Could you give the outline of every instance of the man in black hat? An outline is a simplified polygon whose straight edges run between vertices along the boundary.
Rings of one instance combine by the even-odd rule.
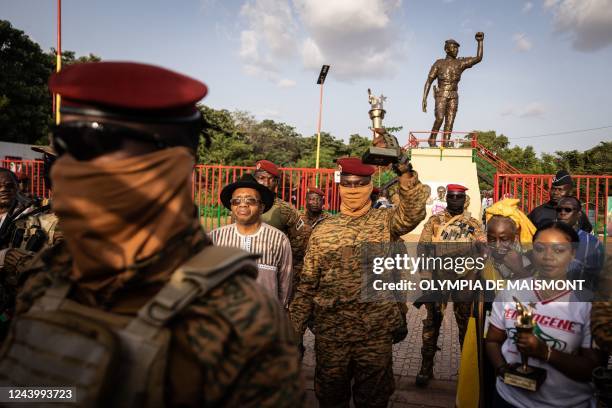
[[[270,209],[274,203],[275,194],[265,186],[257,182],[252,175],[246,174],[238,181],[228,185],[221,191],[220,197],[223,205],[232,212],[232,218],[235,223],[218,228],[209,233],[214,245],[236,247],[252,253],[262,254],[258,264],[258,272],[257,282],[263,286],[268,292],[277,298],[283,306],[287,307],[291,293],[292,271],[292,254],[289,240],[283,232],[262,221],[262,214]]]
[[[549,196],[549,201],[537,207],[530,212],[528,217],[537,228],[539,228],[546,223],[557,219],[557,215],[556,208],[559,200],[563,197],[571,197],[574,186],[571,176],[566,170],[559,170],[553,178]],[[578,224],[579,229],[583,230],[590,233],[592,230],[592,226],[584,212],[581,212],[580,218]]]

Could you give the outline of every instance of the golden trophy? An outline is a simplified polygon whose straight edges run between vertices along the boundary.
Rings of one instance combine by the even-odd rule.
[[[386,130],[382,123],[386,112],[383,107],[383,104],[386,99],[382,94],[378,97],[373,95],[368,88],[368,101],[372,107],[369,111],[369,116],[372,122],[371,130],[374,132],[374,142],[375,146],[371,147],[362,157],[362,161],[367,164],[371,164],[379,166],[386,166],[393,163],[394,164],[400,162],[401,153],[401,149],[396,138]],[[385,147],[378,147],[376,146],[381,139],[384,143]]]
[[[503,381],[507,384],[516,387],[532,391],[537,391],[546,378],[547,373],[545,369],[528,365],[528,356],[521,352],[521,363],[517,363],[510,365],[504,375]],[[533,312],[535,305],[530,303],[526,308],[516,297],[512,297],[516,303],[517,317],[515,324],[517,335],[520,333],[532,333],[534,328],[533,316]]]

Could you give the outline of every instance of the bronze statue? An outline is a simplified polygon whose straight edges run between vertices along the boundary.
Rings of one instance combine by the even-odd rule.
[[[477,32],[475,38],[478,44],[477,55],[476,57],[457,58],[459,47],[459,43],[452,39],[446,40],[444,49],[447,55],[445,59],[439,59],[432,66],[425,84],[422,103],[423,112],[427,112],[427,98],[431,86],[434,80],[437,79],[437,88],[434,84],[435,110],[435,119],[429,139],[429,145],[435,148],[437,134],[444,120],[444,131],[449,133],[444,133],[443,137],[444,141],[443,146],[450,146],[449,140],[452,130],[458,107],[458,84],[461,78],[461,75],[464,70],[470,68],[481,61],[483,57],[483,48],[484,32]]]

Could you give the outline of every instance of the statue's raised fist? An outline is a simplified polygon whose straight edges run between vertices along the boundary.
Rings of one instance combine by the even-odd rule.
[[[475,35],[475,39],[478,41],[482,41],[484,38],[484,33],[482,32],[477,32]]]

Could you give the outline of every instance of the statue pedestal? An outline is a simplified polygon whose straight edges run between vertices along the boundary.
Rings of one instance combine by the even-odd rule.
[[[437,186],[451,184],[460,184],[470,189],[466,192],[470,199],[470,203],[468,209],[473,217],[479,219],[481,211],[481,201],[476,162],[473,159],[473,148],[452,148],[444,149],[424,147],[410,149],[412,165],[422,183],[430,186],[432,199],[437,196],[436,192]],[[432,205],[427,205],[427,217],[409,235],[420,235],[424,224],[431,215]]]

